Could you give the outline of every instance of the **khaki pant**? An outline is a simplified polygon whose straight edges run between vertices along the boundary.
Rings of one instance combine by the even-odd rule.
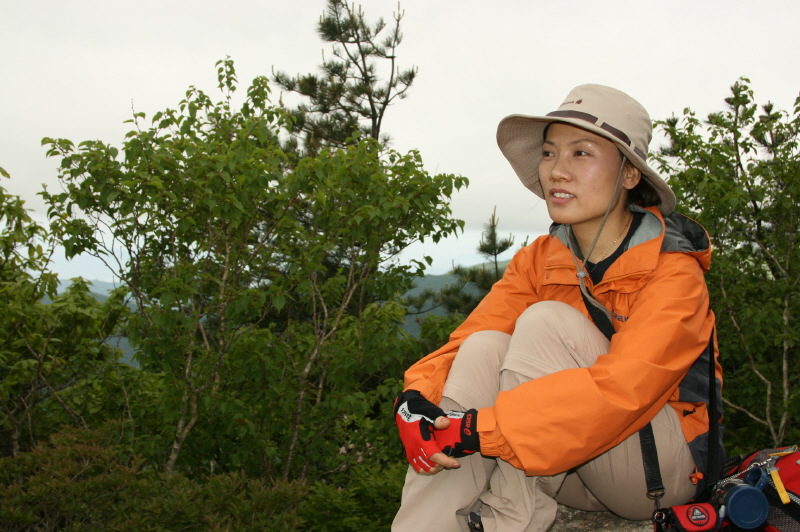
[[[647,496],[638,434],[634,434],[614,448],[572,471],[548,477],[531,477],[501,459],[484,457],[478,454],[459,459],[462,467],[430,476],[421,475],[408,468],[400,509],[392,526],[392,531],[467,531],[466,516],[472,511],[480,512],[485,530],[505,532],[546,531],[554,521],[558,502],[582,510],[610,511],[624,518],[638,520],[650,518],[655,504]],[[509,390],[526,381],[561,370],[592,365],[599,354],[607,352],[609,342],[587,317],[566,304],[548,301],[534,304],[518,318],[513,336],[492,330],[475,333],[463,343],[448,376],[441,405],[445,410],[461,410],[493,406],[499,390]],[[684,503],[694,495],[695,487],[689,479],[695,465],[679,424],[678,416],[670,406],[665,406],[652,421],[666,496],[661,500],[662,506]]]

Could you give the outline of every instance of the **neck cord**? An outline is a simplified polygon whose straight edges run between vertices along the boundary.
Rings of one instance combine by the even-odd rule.
[[[602,312],[611,320],[611,314],[609,310],[592,296],[585,284],[585,278],[588,274],[583,265],[579,265],[575,249],[577,245],[576,239],[571,224],[569,227],[567,242],[575,266],[577,271],[576,277],[579,279],[580,289],[586,300],[596,307]],[[627,160],[624,154],[616,177],[615,188],[606,211],[596,234],[585,257],[588,259],[595,247],[610,214],[619,197],[621,190],[622,178],[625,164]]]

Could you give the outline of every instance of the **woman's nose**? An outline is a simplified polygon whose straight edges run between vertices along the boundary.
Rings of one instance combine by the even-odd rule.
[[[550,179],[553,181],[559,181],[568,180],[571,175],[567,162],[561,157],[555,157],[550,173]]]

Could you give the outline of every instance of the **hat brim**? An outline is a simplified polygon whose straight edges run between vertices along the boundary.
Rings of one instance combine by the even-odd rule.
[[[545,128],[552,123],[566,123],[599,135],[613,142],[633,165],[641,171],[643,177],[655,189],[661,200],[659,210],[665,216],[673,212],[676,202],[675,195],[664,179],[648,165],[643,157],[613,135],[607,130],[578,118],[543,116],[511,115],[501,120],[497,130],[497,144],[523,184],[538,196],[544,199],[538,170],[541,159]]]

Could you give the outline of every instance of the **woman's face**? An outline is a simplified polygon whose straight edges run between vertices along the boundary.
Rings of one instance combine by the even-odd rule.
[[[539,169],[539,177],[550,217],[556,223],[573,225],[576,230],[580,225],[590,229],[600,223],[612,198],[617,176],[622,160],[621,154],[615,144],[603,137],[577,127],[561,123],[554,123],[548,128]],[[614,209],[625,209],[625,192],[637,184],[640,176],[638,171],[630,165],[626,165],[623,178],[623,191]]]

